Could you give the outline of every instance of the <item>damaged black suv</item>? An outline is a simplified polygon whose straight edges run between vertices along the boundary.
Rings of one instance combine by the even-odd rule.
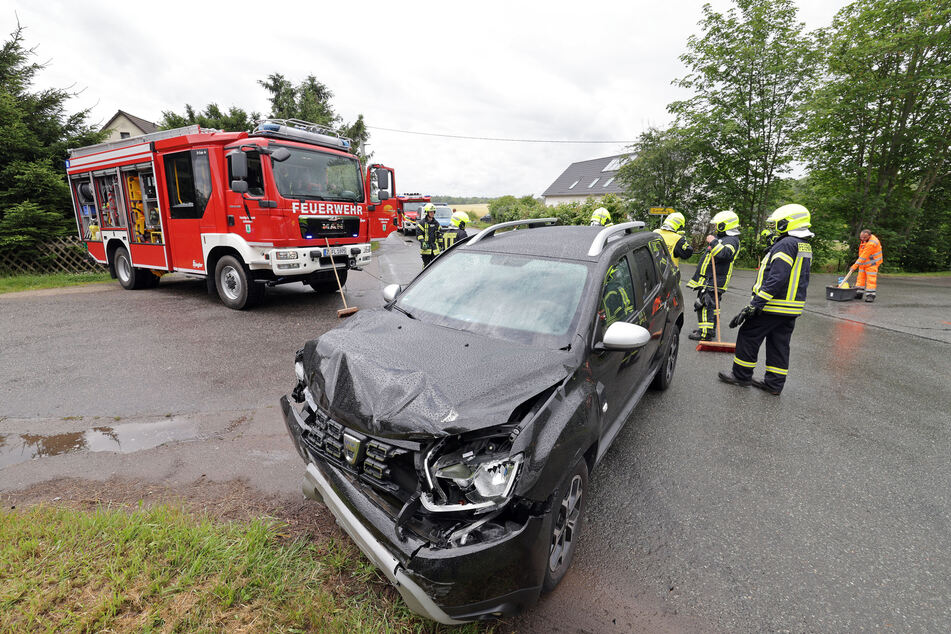
[[[642,222],[606,227],[557,226],[554,218],[498,224],[443,253],[406,288],[386,287],[386,308],[363,312],[304,346],[294,362],[299,384],[280,402],[289,434],[306,465],[304,492],[324,501],[358,546],[394,583],[412,610],[445,624],[510,615],[536,602],[541,592],[553,590],[568,570],[578,538],[590,470],[599,462],[649,385],[664,390],[673,378],[683,314],[679,275],[659,234],[641,232]]]

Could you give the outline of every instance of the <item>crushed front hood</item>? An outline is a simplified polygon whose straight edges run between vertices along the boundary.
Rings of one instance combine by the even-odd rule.
[[[574,355],[569,352],[536,348],[420,322],[397,312],[380,309],[360,312],[341,326],[306,344],[303,355],[306,382],[316,400],[337,422],[369,434],[392,438],[431,437],[465,432],[505,423],[513,410],[524,401],[560,381],[571,371]]]

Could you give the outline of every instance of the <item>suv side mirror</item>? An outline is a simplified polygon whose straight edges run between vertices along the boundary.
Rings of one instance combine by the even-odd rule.
[[[382,292],[385,302],[388,303],[394,301],[396,297],[403,288],[398,284],[391,284],[384,287]]]
[[[644,346],[650,341],[651,335],[649,331],[643,327],[638,325],[619,321],[609,326],[604,335],[602,342],[596,345],[605,350],[633,350]]]

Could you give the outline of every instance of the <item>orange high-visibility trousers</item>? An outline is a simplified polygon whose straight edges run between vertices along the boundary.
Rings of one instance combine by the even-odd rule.
[[[855,288],[867,290],[865,291],[871,293],[876,291],[877,281],[877,277],[879,266],[877,264],[869,266],[860,266],[858,270],[858,274]]]

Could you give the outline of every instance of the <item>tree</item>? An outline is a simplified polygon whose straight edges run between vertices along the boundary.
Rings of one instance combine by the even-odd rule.
[[[803,126],[802,105],[809,96],[815,81],[818,60],[813,37],[804,32],[804,26],[796,20],[796,8],[791,0],[733,0],[736,6],[725,14],[716,13],[709,4],[703,6],[702,36],[690,36],[687,51],[681,58],[691,72],[674,84],[694,91],[694,96],[667,106],[696,149],[698,186],[710,194],[710,203],[714,208],[735,210],[743,223],[759,231],[764,219],[776,204],[777,179],[788,170],[795,157],[796,139]]]
[[[171,111],[163,111],[163,117],[159,124],[161,129],[172,129],[197,124],[204,128],[220,129],[226,131],[242,131],[249,132],[253,130],[261,116],[257,111],[249,113],[242,109],[234,106],[230,107],[227,112],[223,112],[217,104],[211,103],[202,112],[196,112],[190,104],[186,104],[184,116]]]
[[[650,128],[641,134],[637,142],[629,148],[631,158],[620,168],[617,178],[625,187],[633,208],[645,212],[651,207],[668,207],[689,215],[695,214],[698,206],[702,204],[703,196],[696,178],[697,149],[692,138],[677,127],[673,126],[667,129]]]
[[[104,135],[87,125],[88,109],[71,114],[66,112],[66,104],[75,94],[66,89],[47,89],[31,91],[35,74],[45,66],[31,61],[35,49],[27,49],[24,42],[24,27],[18,24],[0,50],[0,251],[23,253],[39,253],[36,245],[43,241],[75,230],[69,191],[65,176],[66,148],[88,145],[101,141]]]
[[[827,79],[811,101],[812,116],[807,133],[809,164],[832,210],[847,222],[852,243],[861,227],[872,226],[886,245],[886,263],[904,261],[909,248],[907,264],[917,268],[947,266],[947,242],[940,257],[927,258],[930,248],[916,248],[948,213],[927,205],[937,186],[948,183],[951,117],[951,5],[942,0],[857,0],[837,13],[828,35]]]

